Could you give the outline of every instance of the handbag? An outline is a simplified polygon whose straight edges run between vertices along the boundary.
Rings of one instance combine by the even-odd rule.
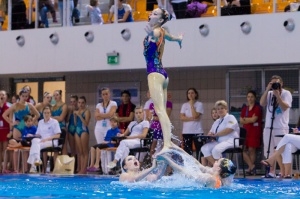
[[[56,159],[54,168],[53,173],[54,174],[58,174],[67,175],[74,174],[75,159],[74,157],[70,157],[67,155],[59,155]]]

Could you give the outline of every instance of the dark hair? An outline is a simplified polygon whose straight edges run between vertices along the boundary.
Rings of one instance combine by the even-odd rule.
[[[85,104],[86,103],[86,99],[85,96],[82,96],[78,98],[84,100]]]
[[[34,118],[30,115],[25,115],[24,118],[24,122],[27,122],[28,120]]]
[[[186,91],[187,101],[189,101],[188,94],[189,91],[192,90],[195,92],[196,96],[195,95],[195,100],[198,100],[198,97],[199,95],[196,89],[194,88],[190,88]]]
[[[127,172],[127,168],[126,170],[124,167],[126,163],[126,159],[127,158],[123,159],[121,166],[124,171]]]
[[[90,5],[93,7],[97,6],[98,0],[90,0]]]
[[[163,20],[164,21],[160,24],[162,25],[166,23],[169,19],[169,13],[167,12],[168,11],[163,8],[159,8],[162,12],[162,16],[161,17]]]
[[[291,8],[290,10],[290,5],[289,5],[284,8],[284,12],[290,12]]]
[[[109,90],[109,88],[107,87],[102,87],[101,90],[101,92],[105,90]]]
[[[121,97],[123,94],[127,94],[130,98],[131,96],[131,95],[129,91],[128,90],[124,90],[121,92]]]
[[[19,95],[15,94],[11,96],[11,98],[15,97],[17,101],[18,99],[19,101]]]
[[[253,95],[256,99],[256,95],[257,96],[255,91],[254,90],[250,90],[247,92],[247,96],[249,93],[253,94]]]
[[[235,174],[237,168],[236,167],[232,162],[232,161],[226,158],[223,158],[220,163],[220,176],[221,178],[225,178],[231,175]]]
[[[72,98],[76,100],[77,102],[78,100],[78,96],[76,95],[71,95],[70,99],[71,98]]]

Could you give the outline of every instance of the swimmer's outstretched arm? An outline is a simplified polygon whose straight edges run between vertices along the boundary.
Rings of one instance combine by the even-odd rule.
[[[164,35],[165,39],[167,39],[169,41],[177,41],[181,49],[182,46],[183,34],[179,34],[177,37],[170,34],[165,30],[165,37]]]

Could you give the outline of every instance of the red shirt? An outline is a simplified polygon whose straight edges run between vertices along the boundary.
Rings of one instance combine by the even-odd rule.
[[[4,103],[2,107],[0,107],[0,131],[4,129],[5,129],[5,130],[10,128],[9,123],[6,122],[6,120],[4,120],[2,114],[3,116],[3,113],[10,107],[6,104],[8,103]]]

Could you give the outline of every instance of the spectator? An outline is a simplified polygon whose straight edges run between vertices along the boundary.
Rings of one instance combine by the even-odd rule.
[[[170,0],[174,11],[175,13],[176,19],[181,19],[185,18],[186,14],[186,12],[188,0]]]
[[[291,12],[300,11],[300,3],[294,2],[295,3],[290,3],[289,5],[285,7],[284,12]]]
[[[40,116],[38,120],[44,119],[43,118],[42,109],[43,111],[44,107],[49,106],[51,105],[52,97],[52,95],[48,92],[44,92],[43,97],[43,102],[37,104],[35,107],[40,114]]]
[[[31,87],[27,85],[26,85],[22,88],[28,91],[29,97],[27,98],[27,102],[33,104],[31,105],[36,105],[36,103],[34,99],[31,95]]]
[[[19,96],[15,94],[16,95],[12,95],[11,100],[11,104],[13,104],[17,102],[18,100],[19,102]]]
[[[74,115],[76,119],[75,120],[76,130],[75,139],[76,147],[78,150],[78,157],[80,165],[78,174],[86,174],[86,170],[88,161],[88,154],[89,136],[89,132],[88,127],[91,115],[90,111],[86,106],[86,99],[84,96],[80,96],[78,102],[78,110],[73,112]]]
[[[11,20],[11,29],[13,30],[26,29],[27,27],[26,9],[26,6],[23,0],[13,0],[12,2],[12,6],[11,15],[12,13]]]
[[[114,101],[110,100],[110,92],[109,88],[102,88],[101,91],[102,102],[97,104],[96,106],[95,115],[96,122],[95,131],[95,135],[97,143],[98,144],[103,143],[104,141],[104,136],[105,138],[107,132],[111,127],[109,121],[110,118],[115,114],[117,107],[117,103]]]
[[[45,27],[48,28],[49,26],[49,25],[47,13],[50,11],[50,12],[52,16],[53,22],[56,23],[57,21],[56,16],[56,12],[54,6],[51,1],[52,0],[39,0],[39,10],[42,24],[40,25]]]
[[[202,134],[204,133],[201,120],[204,112],[203,104],[197,100],[199,96],[197,90],[194,88],[189,88],[186,92],[187,102],[182,105],[180,113],[180,119],[183,123],[182,135],[184,147],[184,149],[188,154],[192,155],[193,153],[192,147],[193,143],[193,138],[197,135]],[[198,160],[198,152],[199,152],[202,145],[200,142],[194,142],[196,149],[197,154],[196,156]]]
[[[260,105],[256,103],[256,92],[251,90],[252,91],[248,91],[247,96],[247,106],[243,106],[240,117],[240,122],[246,130],[247,132],[245,142],[246,149],[244,152],[243,157],[249,168],[247,174],[250,175],[256,175],[255,161],[256,157],[256,148],[258,148],[261,146],[262,128],[262,109]]]
[[[211,165],[214,165],[215,161],[220,159],[221,157],[222,159],[222,154],[226,149],[235,147],[234,146],[234,138],[238,138],[240,129],[239,130],[239,125],[236,119],[233,115],[228,114],[228,107],[227,103],[223,100],[222,100],[215,102],[215,107],[217,110],[218,114],[220,118],[215,121],[212,126],[208,134],[210,136],[215,139],[210,142],[209,142],[202,146],[201,151],[206,159],[208,160]],[[236,140],[236,146],[238,146],[238,140]]]
[[[123,3],[123,0],[119,0],[118,3],[117,8],[118,6],[118,21],[119,23],[124,22],[133,22],[132,9],[130,5],[125,3]],[[110,9],[110,11],[108,21],[109,23],[113,23],[112,19],[114,14],[115,6],[116,5],[112,5]]]
[[[46,163],[44,161],[44,165],[42,162],[40,158],[40,153],[41,149],[49,147],[51,147],[53,141],[55,146],[58,146],[58,141],[56,140],[52,141],[52,139],[60,137],[61,131],[58,121],[55,119],[51,118],[51,113],[50,106],[49,108],[48,106],[44,108],[43,113],[43,119],[39,121],[37,130],[36,135],[40,137],[41,138],[33,138],[32,143],[29,154],[29,157],[27,161],[31,166],[30,173],[36,173],[37,171],[36,166],[43,164],[43,169],[45,170]]]
[[[264,154],[266,158],[272,155],[274,151],[274,147],[277,146],[281,138],[274,136],[279,135],[287,134],[289,131],[289,113],[292,103],[292,97],[291,93],[287,90],[283,89],[283,79],[279,76],[275,75],[271,77],[271,81],[268,84],[260,100],[260,105],[266,107],[265,128],[264,126],[263,134]],[[277,156],[277,162],[279,165],[281,174],[285,174],[284,167],[282,161],[281,156]],[[271,178],[275,177],[275,165],[271,165],[271,169],[270,173],[266,173],[266,178]]]
[[[90,5],[87,5],[87,7],[91,21],[91,24],[94,25],[101,25],[103,24],[103,20],[100,8],[99,9],[99,4],[98,0],[90,0]]]
[[[6,98],[6,91],[2,90],[0,90],[0,163],[4,162],[3,161],[3,154],[7,147],[7,140],[9,136],[10,128],[9,123],[5,120],[4,119],[2,115],[5,111],[9,109],[9,106],[7,105]],[[2,163],[0,166],[0,173],[2,170],[4,171],[6,167],[6,165],[2,167]]]
[[[224,5],[221,9],[221,16],[236,15],[251,14],[251,11],[250,0],[222,0]]]
[[[124,133],[128,126],[130,122],[134,120],[134,111],[136,106],[135,105],[131,103],[131,95],[129,91],[127,90],[125,90],[121,92],[121,103],[118,107],[116,114],[118,116],[119,120],[119,129],[120,129],[122,133]]]
[[[62,134],[66,134],[66,120],[68,109],[67,105],[62,100],[62,90],[55,90],[53,94],[53,96],[55,100],[55,104],[52,108],[52,118],[57,120],[61,129]],[[67,139],[66,137],[64,147],[62,152],[63,154],[67,154]]]
[[[96,172],[100,171],[100,158],[102,159],[106,157],[100,157],[101,155],[101,149],[117,146],[115,141],[113,141],[113,138],[117,136],[120,132],[121,133],[119,128],[118,127],[119,121],[117,116],[114,116],[110,118],[110,121],[111,129],[108,130],[104,139],[104,142],[93,146],[92,148],[91,146],[90,152],[91,156],[90,165],[87,169],[88,172]],[[105,165],[101,164],[104,166],[107,166]]]
[[[74,111],[77,111],[78,109],[78,96],[76,95],[72,95],[70,98],[70,104],[68,107],[68,115],[67,120],[68,124],[67,133],[68,136],[67,136],[70,149],[71,156],[75,156],[77,154],[77,150],[75,146],[75,138],[74,136],[76,132],[75,119]],[[76,171],[78,172],[79,171],[78,169],[80,164],[78,161],[78,157],[77,160],[77,167]]]
[[[107,165],[108,168],[114,168],[119,160],[123,161],[129,154],[130,149],[132,149],[140,146],[140,139],[145,138],[147,135],[149,127],[149,122],[146,120],[144,120],[144,116],[143,109],[140,107],[136,107],[135,112],[136,121],[131,122],[128,127],[124,133],[125,134],[119,134],[120,137],[124,137],[127,139],[122,140],[119,145],[116,152],[114,159],[114,160]]]

